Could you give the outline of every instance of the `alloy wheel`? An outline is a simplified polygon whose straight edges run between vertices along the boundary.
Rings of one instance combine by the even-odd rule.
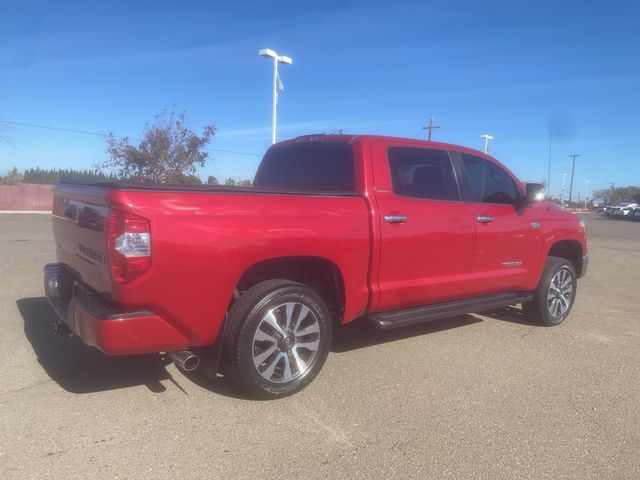
[[[320,343],[320,327],[317,316],[310,308],[300,302],[287,302],[270,309],[259,322],[253,337],[253,359],[254,367],[263,378],[273,383],[286,383],[301,377],[309,371],[315,359]]]
[[[570,308],[573,294],[573,282],[571,274],[567,268],[560,268],[553,277],[549,285],[547,296],[547,307],[550,315],[556,318],[562,317]]]

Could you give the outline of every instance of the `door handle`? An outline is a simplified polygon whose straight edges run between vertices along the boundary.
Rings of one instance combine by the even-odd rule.
[[[490,223],[494,221],[495,219],[495,217],[489,216],[477,216],[476,219],[479,223]]]
[[[390,223],[403,223],[408,221],[408,217],[407,215],[399,214],[390,214],[384,216],[384,221]]]

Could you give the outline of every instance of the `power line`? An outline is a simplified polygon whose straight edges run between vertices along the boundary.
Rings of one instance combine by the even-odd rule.
[[[252,153],[236,151],[232,150],[219,149],[209,148],[205,148],[204,150],[219,152],[227,153],[244,155],[251,156],[261,157],[264,155],[260,154]]]
[[[0,123],[19,126],[24,126],[33,128],[37,128],[64,132],[81,134],[105,137],[106,135],[102,133],[70,129],[62,128],[43,125],[27,123],[0,120]]]
[[[96,132],[81,130],[63,128],[37,124],[0,120],[1,124],[20,126],[58,131],[69,133],[97,136],[104,138],[108,135],[107,134]],[[251,156],[262,157],[262,155],[260,154],[223,149],[209,148],[205,148],[205,150],[226,153]],[[115,135],[113,136],[117,138],[126,138],[126,137]],[[137,138],[131,138],[134,140],[141,140]]]

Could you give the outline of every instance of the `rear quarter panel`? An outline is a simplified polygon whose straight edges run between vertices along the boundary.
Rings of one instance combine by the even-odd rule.
[[[131,284],[113,287],[112,296],[114,301],[128,308],[143,307],[163,315],[188,337],[193,345],[207,345],[215,341],[234,289],[243,273],[255,263],[273,258],[295,256],[316,256],[332,261],[340,270],[344,280],[346,302],[344,316],[345,320],[355,317],[365,309],[368,300],[369,224],[365,200],[359,196],[343,197],[319,196],[149,192],[113,190],[109,194],[108,203],[115,208],[122,208],[150,219],[152,236],[152,266],[149,272]]]

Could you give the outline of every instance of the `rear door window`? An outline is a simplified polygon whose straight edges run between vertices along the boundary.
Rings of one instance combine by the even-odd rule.
[[[459,194],[450,158],[447,151],[423,148],[388,147],[388,156],[393,190],[395,194],[405,196],[424,199],[454,201],[459,200]]]

